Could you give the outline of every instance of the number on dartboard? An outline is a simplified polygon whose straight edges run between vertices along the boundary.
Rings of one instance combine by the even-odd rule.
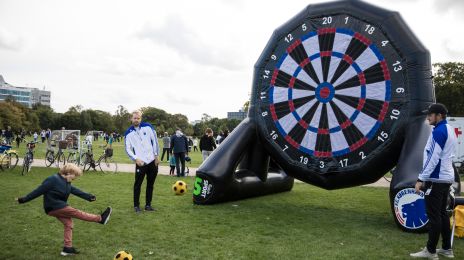
[[[286,38],[285,36],[285,41],[288,43],[292,41],[293,39],[293,38],[292,34],[288,34]]]
[[[266,92],[261,92],[261,97],[260,95],[261,100],[266,98]]]
[[[368,24],[367,26],[366,24],[366,28],[365,31],[369,33],[367,34],[371,34],[375,31],[375,27],[372,26]]]
[[[303,156],[300,156],[300,162],[304,164],[308,164],[308,158]]]
[[[285,145],[284,149],[281,150],[284,151],[288,149],[289,148],[288,145]]]
[[[269,78],[270,71],[269,70],[265,70],[263,76],[264,80],[265,79]]]
[[[392,66],[393,66],[395,72],[397,72],[401,70],[402,70],[402,66],[400,65],[401,63],[400,61],[396,61]]]
[[[345,24],[347,24],[349,20],[349,19],[348,15],[346,18],[345,16]]]
[[[390,42],[387,40],[381,42],[382,47],[384,47]]]
[[[332,17],[330,16],[328,17],[323,17],[323,21],[322,24],[324,25],[331,24],[332,22]]]
[[[274,140],[276,140],[278,137],[277,133],[273,130],[270,134],[271,138]]]
[[[263,118],[264,117],[268,115],[268,113],[269,112],[265,111],[263,112],[262,113]]]
[[[390,117],[393,121],[394,120],[398,119],[399,114],[400,116],[400,111],[396,109],[394,109],[391,111],[392,115],[390,115]]]
[[[405,91],[405,89],[404,88],[398,87],[397,89],[396,87],[396,92],[399,93],[404,93]]]
[[[383,131],[382,131],[380,135],[379,135],[377,139],[382,142],[386,142],[384,141],[389,137],[388,133],[387,133]]]
[[[307,27],[305,23],[303,24],[302,25],[302,31],[306,31],[307,29]]]
[[[277,56],[273,54],[272,56],[271,54],[271,59],[274,60],[278,59],[277,58]]]
[[[321,168],[321,169],[325,167],[325,165],[324,161],[320,161],[319,168]]]
[[[340,160],[339,163],[341,166],[342,167],[346,167],[348,164],[348,158],[347,158]]]
[[[363,151],[360,151],[359,154],[360,157],[361,155],[361,159],[364,160],[366,157]]]

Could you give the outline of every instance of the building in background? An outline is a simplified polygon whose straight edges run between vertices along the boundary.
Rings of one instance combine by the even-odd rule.
[[[27,107],[31,108],[34,104],[39,104],[47,106],[50,106],[51,91],[41,90],[37,88],[20,87],[14,86],[4,81],[4,79],[0,74],[0,102],[6,100],[10,96],[17,102],[22,104]]]
[[[237,112],[228,112],[227,115],[227,119],[237,119],[241,121],[247,117],[247,112],[246,112],[242,109],[241,109]]]

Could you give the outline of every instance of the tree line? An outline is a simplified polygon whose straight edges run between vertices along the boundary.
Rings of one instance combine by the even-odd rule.
[[[124,106],[119,105],[113,114],[101,110],[85,109],[80,105],[72,106],[64,113],[55,112],[52,108],[41,105],[36,105],[31,109],[15,101],[11,98],[7,98],[5,102],[0,102],[0,129],[5,129],[9,125],[14,132],[24,131],[39,131],[42,129],[60,129],[63,127],[74,130],[81,130],[82,135],[88,131],[93,130],[103,131],[108,133],[115,132],[123,134],[130,125],[131,114]],[[205,114],[204,115],[201,122],[195,125],[191,125],[185,115],[181,114],[171,114],[161,109],[153,107],[143,107],[139,109],[143,112],[143,120],[152,124],[161,136],[165,131],[172,135],[179,126],[186,135],[193,136],[202,136],[207,127],[211,128],[217,133],[226,130],[232,131],[240,122],[239,120],[233,120],[213,118]]]

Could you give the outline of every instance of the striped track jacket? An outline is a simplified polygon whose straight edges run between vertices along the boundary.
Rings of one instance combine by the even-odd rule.
[[[126,152],[131,160],[141,159],[145,164],[151,163],[159,153],[158,142],[156,132],[154,128],[150,123],[142,122],[137,129],[133,126],[129,127],[125,133],[125,148]]]
[[[448,125],[446,120],[441,120],[434,128],[425,147],[423,162],[423,168],[418,178],[423,181],[428,181],[440,183],[454,183],[454,172],[452,163],[452,159],[454,156],[455,150],[457,143],[457,139],[455,135],[454,130],[450,125]]]

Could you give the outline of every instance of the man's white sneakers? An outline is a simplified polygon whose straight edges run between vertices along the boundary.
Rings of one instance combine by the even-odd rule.
[[[438,253],[431,254],[425,246],[422,250],[416,253],[411,253],[410,255],[411,257],[420,258],[425,258],[429,259],[438,260],[439,258],[437,254]]]
[[[454,258],[454,254],[452,249],[437,249],[436,251],[438,255],[439,255],[449,258]]]

